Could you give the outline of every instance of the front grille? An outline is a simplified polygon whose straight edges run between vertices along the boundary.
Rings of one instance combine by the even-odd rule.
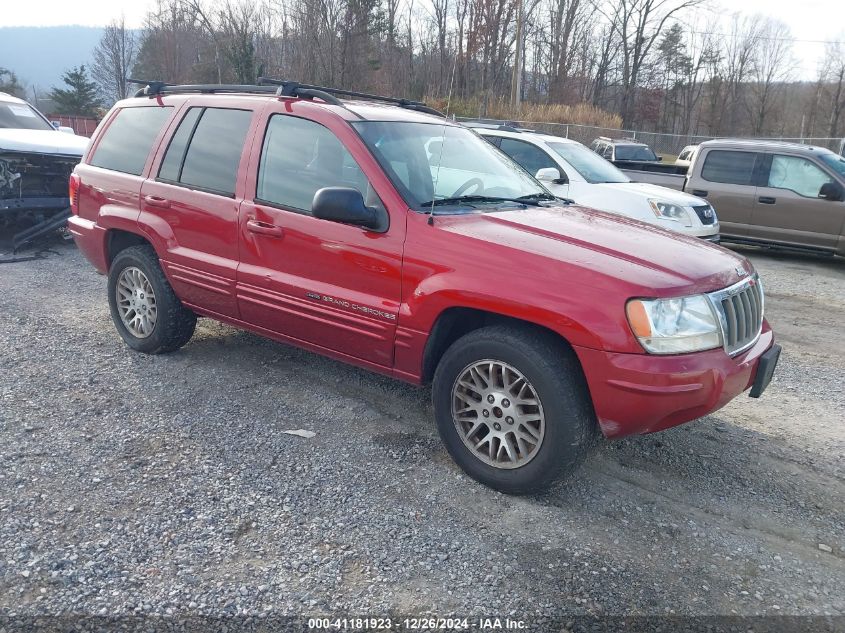
[[[701,205],[692,207],[703,225],[713,225],[716,219],[716,215],[711,205]]]
[[[762,286],[756,273],[753,277],[742,281],[724,290],[712,293],[708,295],[719,317],[725,349],[728,354],[735,355],[751,347],[757,340],[761,333],[764,309],[764,295]]]

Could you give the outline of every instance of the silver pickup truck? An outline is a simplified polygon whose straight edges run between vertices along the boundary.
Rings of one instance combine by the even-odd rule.
[[[825,148],[783,142],[733,139],[721,139],[701,143],[693,154],[690,166],[618,161],[613,162],[634,181],[651,183],[684,191],[696,196],[706,198],[719,211],[722,241],[804,250],[825,254],[845,256],[845,158]]]

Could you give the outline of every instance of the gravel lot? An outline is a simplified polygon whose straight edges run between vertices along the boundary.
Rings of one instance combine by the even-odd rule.
[[[105,284],[72,245],[62,243],[45,259],[0,267],[0,614],[350,615],[439,614],[516,617],[532,624],[580,614],[779,615],[845,615],[845,335],[845,262],[746,250],[766,283],[769,317],[785,350],[775,380],[760,401],[742,396],[714,415],[660,434],[601,443],[575,480],[539,497],[513,498],[493,492],[464,477],[439,444],[427,392],[203,319],[192,342],[175,354],[153,358],[128,351],[111,325],[105,295]],[[316,432],[312,439],[281,433],[302,428]]]

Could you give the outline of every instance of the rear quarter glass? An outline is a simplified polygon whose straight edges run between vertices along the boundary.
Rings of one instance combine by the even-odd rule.
[[[141,175],[153,144],[170,115],[172,110],[172,106],[127,107],[119,110],[104,132],[102,137],[98,142],[90,162],[93,166],[134,175]]]

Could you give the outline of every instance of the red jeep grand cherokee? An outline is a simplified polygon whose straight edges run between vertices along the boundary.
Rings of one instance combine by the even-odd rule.
[[[150,85],[114,107],[95,133],[86,155],[70,179],[73,216],[69,224],[79,248],[108,281],[108,299],[116,329],[131,348],[146,353],[172,352],[190,341],[198,315],[208,317],[416,384],[432,383],[437,427],[451,456],[473,478],[507,493],[531,493],[575,469],[599,429],[607,438],[658,431],[711,413],[748,388],[757,397],[769,382],[780,351],[764,318],[763,288],[750,262],[732,252],[625,218],[578,207],[554,198],[534,179],[474,132],[436,116],[420,103],[337,99],[326,91],[282,81],[280,87]]]

